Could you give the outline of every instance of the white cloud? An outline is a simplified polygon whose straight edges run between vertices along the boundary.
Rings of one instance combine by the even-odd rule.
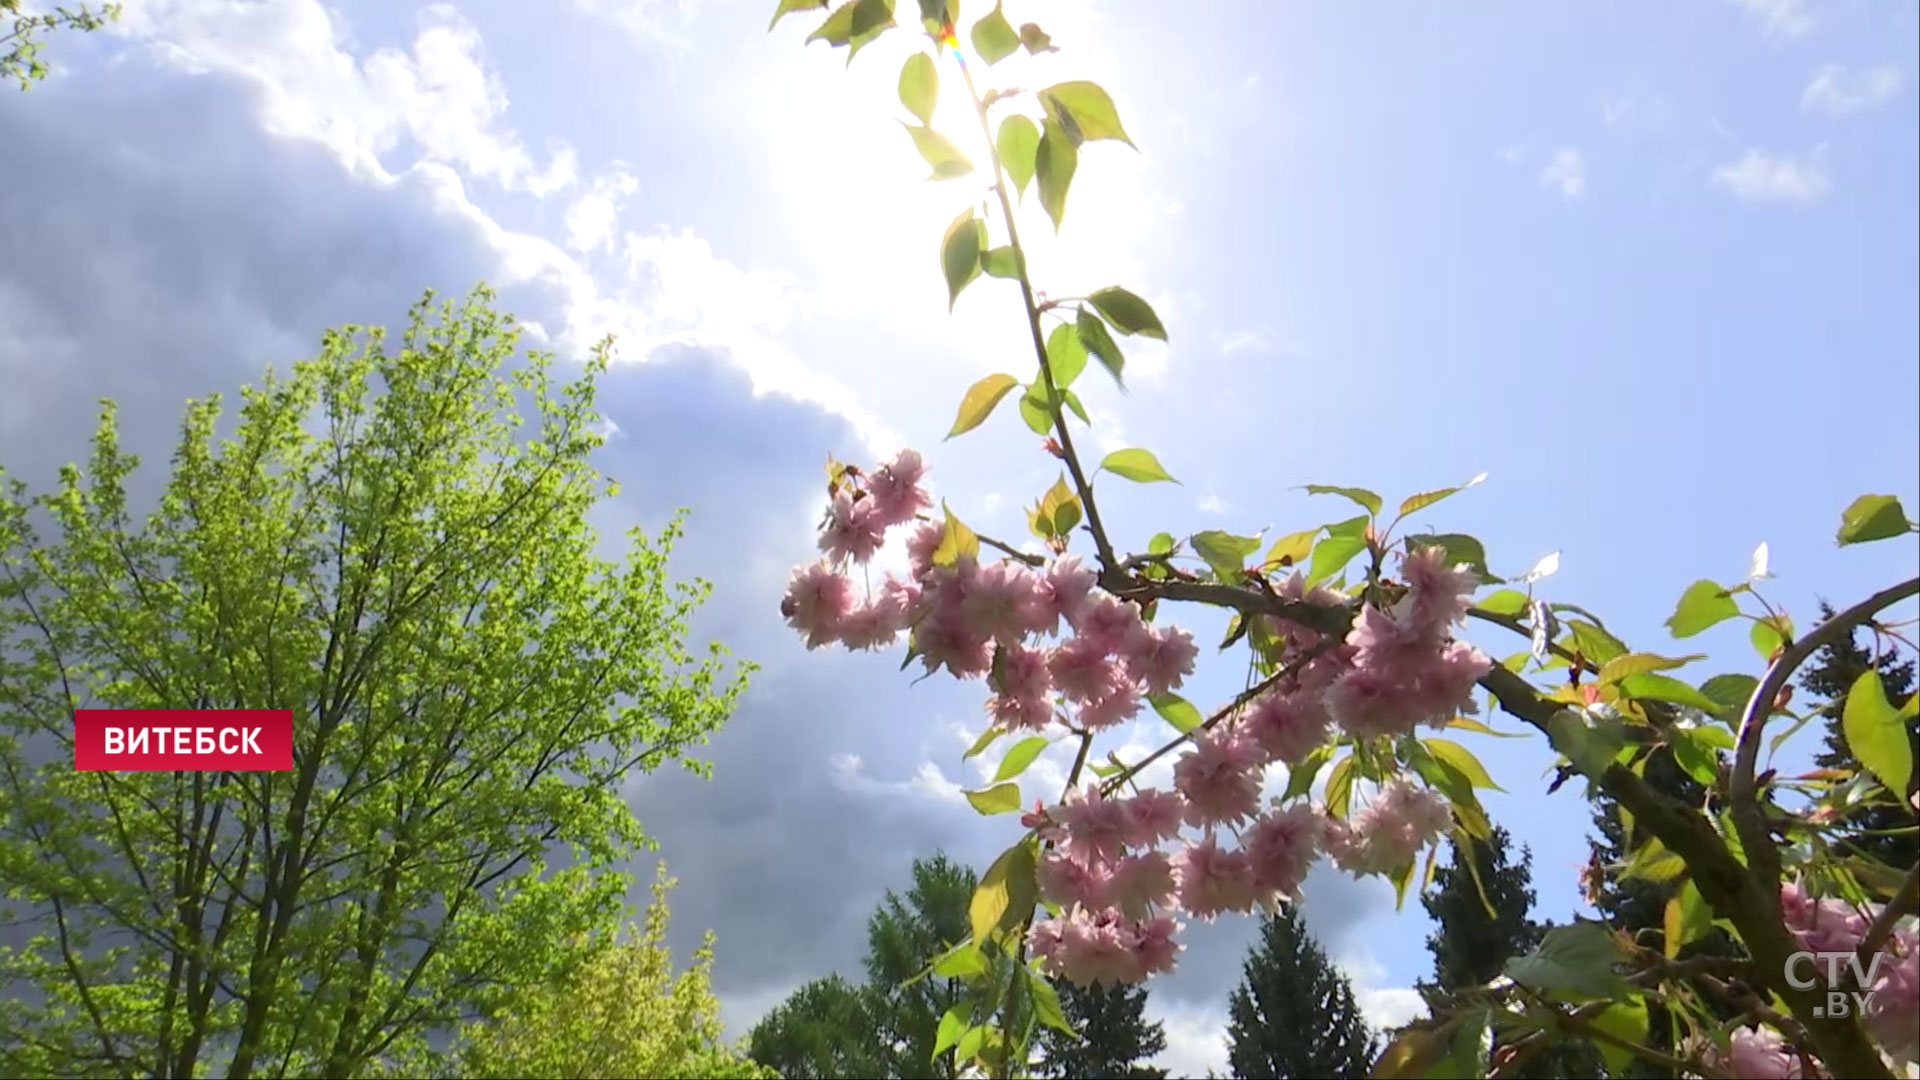
[[[1815,18],[1805,9],[1804,0],[1731,0],[1746,11],[1749,16],[1762,24],[1768,34],[1783,37],[1793,37],[1803,35],[1813,28]]]
[[[609,174],[596,178],[589,190],[578,196],[570,203],[563,219],[568,247],[583,254],[597,251],[611,244],[621,204],[638,190],[638,181],[623,168],[617,168]]]
[[[1402,1025],[1426,1012],[1426,1005],[1416,990],[1410,987],[1386,985],[1387,972],[1371,952],[1363,948],[1349,948],[1335,958],[1335,962],[1347,976],[1353,987],[1356,1000],[1371,1027],[1377,1032]]]
[[[879,779],[866,771],[864,760],[857,754],[843,752],[833,755],[828,764],[833,783],[843,791],[880,800],[908,798],[945,803],[961,804],[965,801],[962,787],[946,777],[940,767],[932,762],[924,762],[911,778],[896,781]]]
[[[1524,160],[1528,152],[1528,147],[1524,144],[1513,144],[1500,148],[1495,155],[1508,165],[1517,165]]]
[[[1558,151],[1539,174],[1538,180],[1540,187],[1557,189],[1565,199],[1574,200],[1581,198],[1586,192],[1587,184],[1584,159],[1578,150],[1571,148],[1563,148]]]
[[[1228,334],[1221,340],[1220,348],[1223,355],[1231,356],[1241,352],[1265,352],[1273,347],[1273,333],[1267,326],[1255,329],[1241,330]]]
[[[1721,165],[1712,172],[1711,183],[1724,189],[1743,201],[1779,201],[1809,203],[1820,200],[1827,193],[1829,185],[1824,163],[1824,147],[1817,147],[1803,158],[1773,154],[1757,148],[1748,149],[1739,159]]]
[[[661,44],[683,47],[691,45],[686,33],[704,5],[704,0],[574,0],[575,6],[583,12],[609,20],[644,44]]]
[[[1902,75],[1896,67],[1885,65],[1851,73],[1843,65],[1827,65],[1820,68],[1802,95],[1802,112],[1820,111],[1837,116],[1860,111],[1885,103],[1897,94],[1902,84]]]
[[[1224,513],[1226,509],[1226,504],[1217,493],[1210,491],[1197,503],[1197,509],[1204,513],[1217,514]]]
[[[1153,1063],[1168,1070],[1168,1075],[1174,1077],[1204,1077],[1211,1071],[1222,1074],[1227,1071],[1228,1045],[1226,1039],[1229,1018],[1224,1004],[1191,1004],[1150,994],[1146,1008],[1148,1018],[1162,1023],[1167,1045]]]

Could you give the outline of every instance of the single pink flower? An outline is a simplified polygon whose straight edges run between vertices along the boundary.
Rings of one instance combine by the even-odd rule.
[[[868,478],[869,498],[875,503],[875,511],[884,526],[898,525],[912,519],[920,512],[931,508],[931,499],[919,484],[926,472],[924,460],[916,450],[902,449],[892,462],[875,470]]]
[[[1239,729],[1271,759],[1292,766],[1300,764],[1317,749],[1327,742],[1330,722],[1326,709],[1318,697],[1312,694],[1269,692],[1253,702]]]
[[[1151,908],[1166,908],[1172,905],[1177,888],[1170,859],[1164,851],[1152,850],[1141,854],[1126,856],[1113,866],[1105,891],[1097,897],[1119,908],[1130,918],[1144,918]]]
[[[1142,790],[1124,802],[1127,810],[1129,829],[1127,840],[1129,846],[1140,848],[1152,847],[1163,841],[1177,837],[1184,823],[1186,810],[1180,795],[1175,790],[1151,788]]]
[[[1143,625],[1122,643],[1121,657],[1125,670],[1133,680],[1143,685],[1150,695],[1166,694],[1182,685],[1184,678],[1194,671],[1198,650],[1190,633],[1177,627],[1159,628]]]
[[[1181,907],[1194,917],[1208,921],[1225,911],[1247,912],[1255,903],[1255,890],[1251,863],[1245,851],[1221,849],[1212,835],[1187,846],[1172,857]]]
[[[828,519],[819,539],[819,547],[835,565],[850,560],[859,564],[867,563],[883,544],[886,525],[875,511],[874,502],[869,498],[856,498],[853,493],[843,490],[832,499],[828,514]]]
[[[781,611],[788,624],[805,635],[809,650],[836,640],[844,622],[854,605],[853,585],[851,581],[825,564],[816,562],[797,567],[791,576],[788,591],[781,605]]]
[[[1181,757],[1174,767],[1175,786],[1186,802],[1188,823],[1198,826],[1239,823],[1257,814],[1260,792],[1260,756],[1257,746],[1233,732],[1217,730],[1198,735],[1192,741],[1193,749]]]
[[[1321,818],[1307,803],[1297,803],[1285,809],[1272,811],[1256,819],[1244,835],[1243,846],[1251,862],[1255,888],[1262,894],[1286,900],[1297,899],[1300,887],[1318,854],[1325,827]]]

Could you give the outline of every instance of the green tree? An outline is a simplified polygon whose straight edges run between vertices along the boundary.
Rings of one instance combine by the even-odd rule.
[[[1472,865],[1465,863],[1459,843],[1452,844],[1448,861],[1436,868],[1431,888],[1421,895],[1421,903],[1436,926],[1426,943],[1434,959],[1434,980],[1419,982],[1418,987],[1431,1006],[1445,994],[1485,985],[1500,976],[1508,959],[1533,951],[1549,928],[1530,917],[1536,895],[1531,886],[1531,854],[1523,845],[1517,860],[1510,860],[1511,837],[1504,828],[1495,824],[1488,839],[1471,844]],[[1576,1041],[1562,1040],[1534,1054],[1513,1076],[1523,1078],[1603,1075],[1601,1062],[1588,1046]]]
[[[755,1026],[749,1037],[749,1056],[789,1080],[833,1080],[890,1077],[893,1062],[878,1038],[883,1003],[870,987],[853,985],[837,974],[805,984]]]
[[[869,985],[881,1001],[878,1031],[892,1062],[890,1075],[908,1080],[944,1080],[958,1075],[958,1065],[951,1050],[934,1055],[941,1017],[968,997],[966,985],[961,979],[932,976],[914,979],[936,955],[971,935],[967,908],[978,879],[975,870],[938,853],[913,862],[911,886],[903,897],[890,889],[869,920],[865,967]]]
[[[1859,644],[1857,634],[1851,633],[1822,647],[1802,674],[1801,687],[1824,703],[1822,709],[1826,718],[1823,750],[1815,757],[1819,767],[1860,772],[1861,765],[1848,746],[1841,724],[1848,692],[1860,675],[1877,670],[1889,701],[1902,702],[1914,692],[1916,668],[1912,660],[1903,661],[1889,649],[1877,657]],[[1860,854],[1894,868],[1920,863],[1920,830],[1916,830],[1913,811],[1886,799],[1858,803],[1842,820],[1839,841],[1848,852]],[[1909,737],[1916,759],[1920,759],[1920,719],[1908,720]],[[1823,601],[1820,606],[1822,622],[1834,617],[1834,610]],[[1909,781],[1909,797],[1919,785]]]
[[[1232,1076],[1245,1080],[1293,1080],[1312,1077],[1330,1080],[1368,1077],[1376,1043],[1355,1001],[1349,979],[1332,965],[1321,947],[1308,932],[1296,909],[1290,906],[1263,921],[1260,941],[1251,949],[1243,965],[1243,980],[1230,996],[1229,1060]]]
[[[1166,1076],[1166,1070],[1141,1064],[1165,1050],[1167,1043],[1162,1023],[1144,1018],[1148,992],[1144,985],[1100,984],[1084,988],[1063,980],[1055,985],[1065,1018],[1077,1033],[1077,1038],[1053,1028],[1043,1028],[1039,1037],[1040,1053],[1036,1076],[1064,1078],[1101,1078],[1108,1080],[1157,1080]]]
[[[23,1076],[357,1076],[379,1057],[406,1058],[462,1021],[490,1015],[577,961],[624,910],[625,876],[607,870],[645,842],[619,788],[629,773],[681,760],[726,719],[747,673],[684,649],[685,621],[707,586],[670,582],[665,565],[679,521],[651,540],[636,530],[623,560],[601,558],[587,513],[612,487],[587,461],[599,441],[593,389],[611,344],[602,344],[578,379],[556,388],[550,356],[515,361],[516,335],[482,288],[463,305],[420,303],[397,350],[380,330],[328,332],[318,357],[246,391],[232,435],[218,439],[219,400],[191,402],[158,508],[137,520],[126,485],[138,462],[119,447],[113,405],[105,405],[88,468],[67,467],[54,494],[32,497],[16,482],[0,500],[0,897],[40,936],[0,955],[0,1067]],[[86,708],[291,708],[296,764],[291,772],[75,772],[71,713]]]
[[[0,25],[10,24],[5,33],[0,33],[0,80],[16,80],[23,91],[31,88],[34,82],[45,78],[48,68],[39,55],[44,45],[40,39],[46,32],[63,29],[85,32],[93,31],[120,17],[121,5],[117,3],[104,3],[97,12],[85,3],[76,7],[60,7],[42,14],[22,13],[22,0],[0,0]]]
[[[724,1043],[718,1002],[711,988],[712,936],[710,932],[690,967],[675,976],[671,951],[665,942],[669,913],[666,896],[672,885],[662,864],[643,926],[630,927],[625,940],[603,937],[572,973],[520,996],[497,1018],[468,1026],[453,1057],[456,1075],[469,1080],[546,1080],[619,1080],[636,1077],[699,1080],[776,1077],[774,1072],[745,1059],[741,1051]]]

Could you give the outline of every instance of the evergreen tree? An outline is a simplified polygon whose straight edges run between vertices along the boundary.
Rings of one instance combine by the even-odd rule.
[[[1167,1071],[1141,1064],[1167,1048],[1163,1025],[1143,1016],[1148,993],[1144,986],[1098,984],[1084,989],[1064,980],[1055,983],[1065,1017],[1079,1034],[1078,1040],[1051,1028],[1044,1028],[1039,1039],[1040,1058],[1036,1072],[1037,1076],[1094,1080],[1162,1080]]]
[[[891,1076],[891,1061],[878,1039],[882,1001],[869,987],[855,986],[836,974],[804,985],[755,1025],[748,1039],[749,1057],[789,1080],[850,1080]]]
[[[1433,885],[1422,897],[1422,903],[1436,928],[1426,941],[1435,963],[1435,980],[1419,982],[1418,987],[1431,1006],[1442,994],[1482,986],[1499,976],[1510,958],[1530,952],[1539,944],[1548,927],[1529,917],[1536,896],[1531,887],[1531,853],[1523,846],[1517,861],[1509,861],[1511,838],[1504,828],[1495,826],[1489,839],[1471,845],[1472,868],[1462,861],[1462,851],[1456,843],[1446,864],[1436,868]],[[1600,1061],[1588,1045],[1564,1039],[1532,1057],[1516,1075],[1522,1079],[1602,1075]],[[1476,888],[1474,872],[1477,868],[1480,886]]]
[[[1375,1051],[1375,1041],[1357,1006],[1348,978],[1332,966],[1321,947],[1312,939],[1294,908],[1288,907],[1263,922],[1261,941],[1251,950],[1243,966],[1244,979],[1230,997],[1229,1061],[1233,1076],[1242,1080],[1287,1080],[1310,1077],[1331,1080],[1367,1077]]]
[[[1841,727],[1848,690],[1861,675],[1877,669],[1889,700],[1900,705],[1914,690],[1916,670],[1912,659],[1901,663],[1890,649],[1877,659],[1859,643],[1855,632],[1824,646],[1802,672],[1801,687],[1824,703],[1826,719],[1823,750],[1815,758],[1821,768],[1857,771],[1861,766],[1849,748]],[[1889,800],[1858,804],[1843,821],[1839,839],[1844,848],[1896,868],[1910,866],[1920,859],[1920,833],[1915,832],[1913,812]],[[1920,720],[1909,720],[1909,733],[1916,755],[1920,755]],[[1820,603],[1822,622],[1835,616],[1831,605]]]

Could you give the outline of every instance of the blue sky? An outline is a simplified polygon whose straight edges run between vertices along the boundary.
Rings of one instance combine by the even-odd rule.
[[[719,931],[718,985],[738,1031],[802,980],[856,965],[865,912],[935,845],[981,863],[1010,837],[956,801],[978,777],[958,756],[979,723],[977,686],[909,682],[893,658],[807,654],[778,623],[785,568],[809,554],[825,455],[864,460],[903,442],[928,450],[938,492],[981,531],[1018,537],[1029,503],[1055,475],[1011,410],[953,445],[939,445],[964,387],[992,370],[1029,375],[1017,298],[1003,282],[976,283],[949,317],[934,255],[940,230],[971,194],[964,184],[924,184],[891,92],[907,35],[881,39],[848,70],[795,19],[767,35],[770,0],[576,0],[555,4],[132,0],[116,32],[54,45],[55,77],[31,94],[0,96],[0,238],[25,257],[0,270],[0,462],[30,474],[79,455],[95,395],[147,402],[128,419],[159,453],[184,401],[308,354],[327,325],[395,320],[420,290],[495,281],[536,341],[567,354],[616,331],[623,361],[604,394],[617,435],[604,464],[626,489],[603,513],[609,527],[694,509],[679,569],[717,582],[699,629],[767,667],[715,747],[716,779],[636,778],[632,797],[680,880],[678,936]],[[1563,552],[1546,594],[1595,608],[1636,647],[1670,648],[1660,622],[1696,577],[1739,578],[1763,540],[1779,576],[1767,593],[1804,618],[1819,595],[1844,603],[1914,568],[1911,542],[1837,551],[1837,513],[1857,493],[1883,490],[1920,505],[1916,308],[1920,286],[1915,9],[1867,0],[1721,0],[1458,7],[1008,0],[1010,16],[1043,22],[1065,51],[993,69],[1009,83],[1091,77],[1109,86],[1141,153],[1106,143],[1086,149],[1061,235],[1028,220],[1041,286],[1064,295],[1120,282],[1153,300],[1172,340],[1134,354],[1128,396],[1086,377],[1092,447],[1148,446],[1184,483],[1102,492],[1116,538],[1138,549],[1154,531],[1296,529],[1344,516],[1343,506],[1293,490],[1308,481],[1365,485],[1393,498],[1487,473],[1487,482],[1415,522],[1479,535],[1506,575]],[[1310,883],[1307,914],[1382,1018],[1398,1019],[1428,963],[1418,914],[1393,915],[1391,894],[1325,873]],[[1489,798],[1492,814],[1532,849],[1542,917],[1571,913],[1588,812],[1573,791],[1545,798],[1541,744],[1479,740],[1511,794]],[[1242,920],[1193,932],[1181,973],[1155,991],[1178,1072],[1220,1064],[1223,1004],[1250,927]],[[1729,624],[1698,639],[1720,670],[1756,670],[1742,630]],[[1238,685],[1239,666],[1207,665],[1191,697],[1216,701]],[[1181,611],[1179,621],[1216,635],[1219,619]],[[1475,633],[1498,656],[1519,645]]]

